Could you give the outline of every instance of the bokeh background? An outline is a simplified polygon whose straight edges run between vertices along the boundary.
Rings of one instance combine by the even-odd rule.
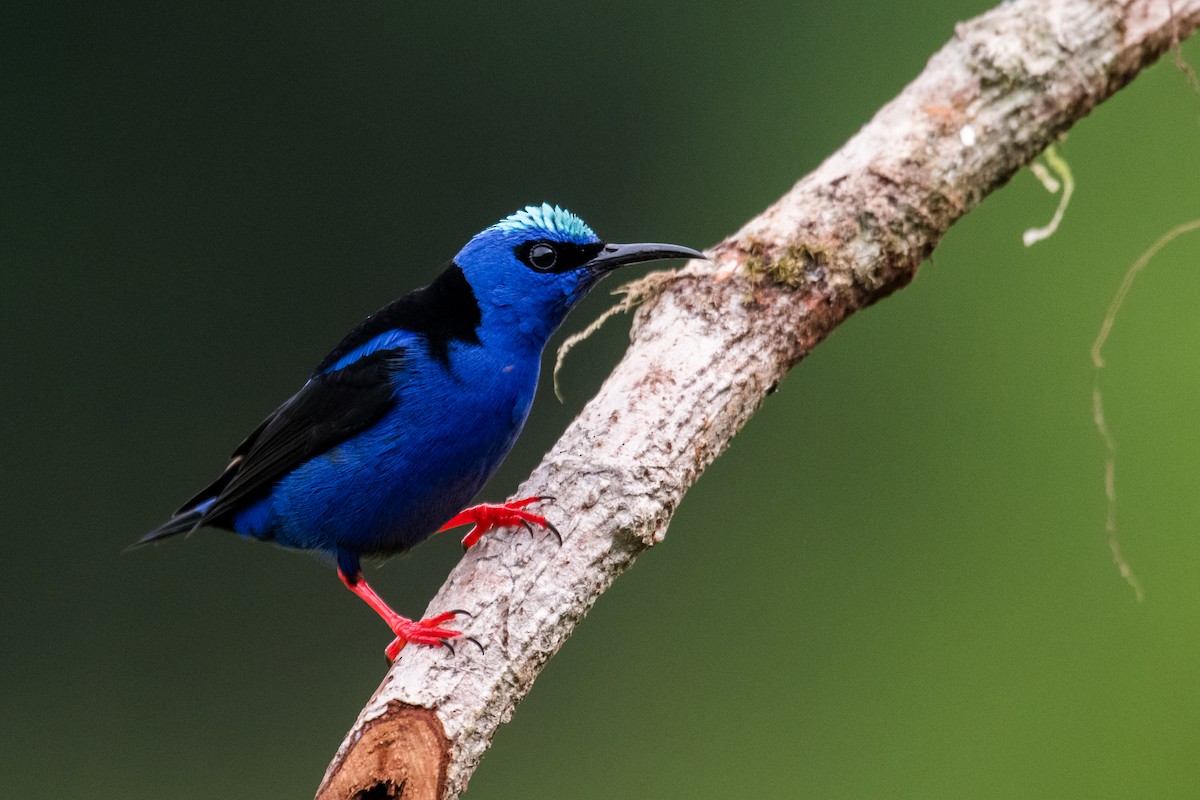
[[[120,551],[213,476],[232,448],[363,315],[431,277],[472,233],[528,202],[562,202],[611,239],[712,244],[763,208],[861,126],[985,0],[890,3],[362,3],[41,3],[0,10],[0,315],[4,574],[0,590],[0,792],[9,798],[283,798],[311,796],[335,748],[383,674],[387,631],[319,562],[213,531],[130,555]],[[1109,345],[1103,384],[1116,439],[1119,537],[1147,595],[1140,605],[1111,564],[1104,532],[1103,449],[1091,421],[1089,347],[1124,270],[1167,228],[1200,216],[1200,98],[1167,59],[1081,123],[1061,146],[1079,186],[1057,236],[1026,250],[1020,233],[1049,219],[1057,202],[1025,171],[953,229],[911,287],[848,322],[796,370],[688,496],[664,541],[614,586],[547,669],[472,779],[469,797],[1186,798],[1200,789],[1200,373],[1197,367],[1200,235],[1171,244],[1138,283]],[[525,435],[485,496],[511,493],[618,359],[628,331],[621,319],[573,353],[564,372],[565,405],[544,386]],[[458,557],[457,537],[441,537],[372,575],[400,611],[419,613]],[[578,331],[610,302],[600,291],[567,324]],[[1199,65],[1200,41],[1183,49]]]

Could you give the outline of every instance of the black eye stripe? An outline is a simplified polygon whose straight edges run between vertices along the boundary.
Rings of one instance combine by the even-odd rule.
[[[514,248],[515,255],[523,263],[538,272],[560,273],[576,269],[596,256],[604,247],[603,243],[582,244],[574,242],[564,242],[545,239],[537,239],[520,244]]]

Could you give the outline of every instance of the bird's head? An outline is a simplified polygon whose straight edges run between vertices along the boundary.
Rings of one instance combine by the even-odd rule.
[[[541,347],[571,309],[601,279],[619,266],[660,259],[681,258],[705,258],[700,252],[686,247],[657,243],[617,244],[603,242],[581,218],[560,207],[546,204],[524,208],[477,234],[457,255],[454,262],[460,267],[486,316],[495,316],[499,324],[516,327],[515,332]]]

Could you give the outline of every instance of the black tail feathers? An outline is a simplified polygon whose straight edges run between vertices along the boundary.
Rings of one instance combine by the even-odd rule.
[[[189,533],[201,525],[204,514],[203,509],[193,509],[175,515],[131,545],[126,548],[126,552],[133,550],[162,539],[178,535]]]

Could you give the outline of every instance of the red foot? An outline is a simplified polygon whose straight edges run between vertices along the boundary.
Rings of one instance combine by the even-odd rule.
[[[499,504],[483,504],[466,509],[460,512],[440,528],[438,532],[469,523],[474,523],[474,527],[462,540],[464,551],[476,544],[484,534],[496,528],[523,525],[532,533],[534,525],[552,532],[561,544],[562,537],[558,530],[543,516],[521,509],[536,502],[554,499],[549,497],[536,496]]]
[[[461,611],[449,611],[418,621],[404,619],[393,631],[397,637],[384,650],[389,661],[394,661],[402,648],[408,643],[447,647],[453,653],[454,649],[448,640],[461,635],[461,631],[440,627],[442,623],[452,620]]]
[[[384,619],[397,638],[385,648],[385,653],[389,661],[393,661],[405,644],[411,642],[417,644],[447,647],[453,653],[454,649],[448,640],[461,635],[461,631],[440,627],[441,624],[449,621],[459,614],[468,614],[460,610],[444,612],[420,621],[411,620],[396,613],[370,587],[360,573],[350,580],[339,568],[338,576],[349,589],[362,599]],[[477,645],[475,639],[468,639]]]

